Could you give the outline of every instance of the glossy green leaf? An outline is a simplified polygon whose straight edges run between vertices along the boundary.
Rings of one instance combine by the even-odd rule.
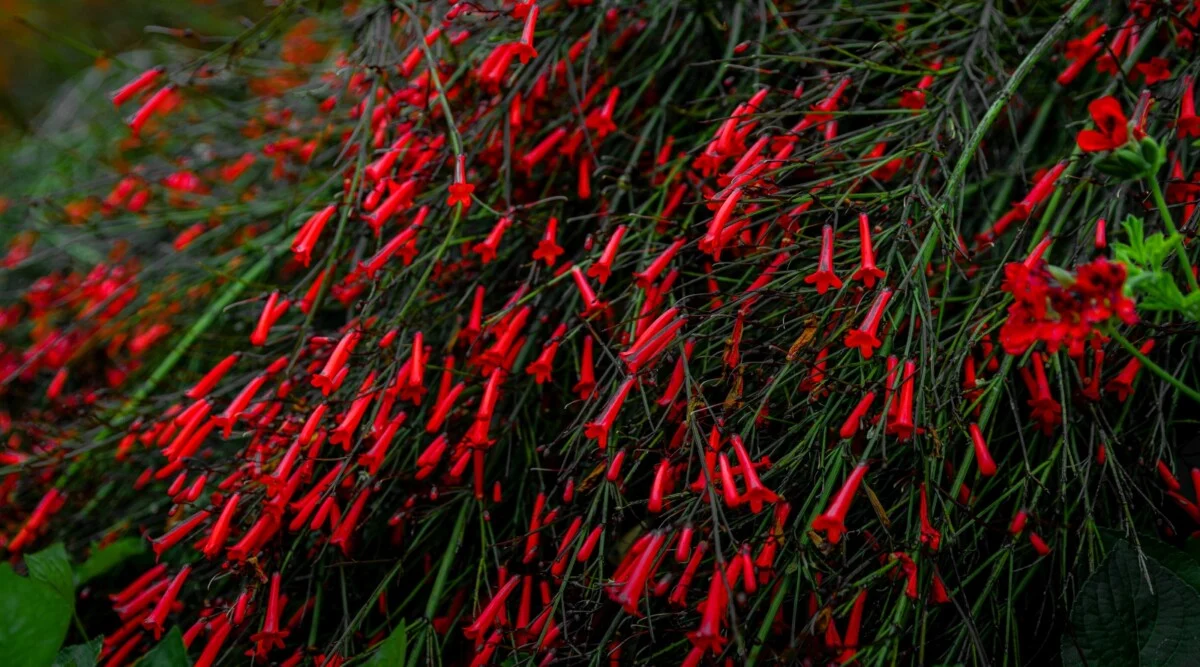
[[[182,635],[177,625],[171,629],[162,639],[162,640],[149,651],[136,663],[137,667],[189,667],[190,663],[187,656],[187,652],[182,640]]]
[[[407,630],[405,625],[402,621],[385,640],[379,644],[366,664],[372,667],[384,667],[396,665],[404,665],[407,655],[408,645]]]
[[[0,563],[0,654],[4,659],[4,664],[40,667],[52,664],[66,636],[73,609],[72,601],[63,598],[58,588],[36,578],[18,576],[9,563]],[[44,567],[40,575],[53,579],[57,578],[56,567]],[[38,566],[51,565],[49,561]]]
[[[1174,667],[1188,667],[1195,664],[1200,652],[1200,627],[1194,621],[1195,610],[1200,607],[1200,594],[1180,578],[1152,558],[1141,559],[1125,541],[1117,541],[1104,562],[1083,584],[1071,610],[1071,627],[1064,637],[1062,651],[1063,665],[1104,665]]]
[[[106,573],[128,559],[144,553],[147,547],[143,540],[136,538],[121,538],[104,547],[94,551],[90,557],[75,570],[75,579],[76,585],[81,585]]]
[[[69,558],[62,544],[57,543],[41,551],[27,556],[25,562],[31,579],[44,583],[68,603],[73,611],[74,605],[74,580]]]
[[[58,654],[52,667],[95,667],[98,663],[99,656],[103,643],[103,637],[97,637],[86,643],[68,646],[63,648]]]

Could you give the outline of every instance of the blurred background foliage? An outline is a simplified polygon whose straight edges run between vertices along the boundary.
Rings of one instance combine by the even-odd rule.
[[[123,64],[138,66],[138,52],[167,45],[202,50],[216,47],[268,12],[275,2],[260,0],[0,0],[0,150],[9,149],[23,136],[43,126],[48,118],[65,111],[50,105],[94,69],[120,77]]]

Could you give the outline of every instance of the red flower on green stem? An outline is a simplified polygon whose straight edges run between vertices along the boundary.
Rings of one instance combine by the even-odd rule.
[[[845,518],[852,504],[858,489],[868,469],[868,465],[864,463],[855,467],[824,513],[813,520],[812,530],[825,532],[827,540],[832,544],[836,544],[840,541],[842,534],[846,532]]]

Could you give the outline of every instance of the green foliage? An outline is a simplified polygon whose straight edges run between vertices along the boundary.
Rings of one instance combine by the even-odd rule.
[[[1165,156],[1159,144],[1151,137],[1147,136],[1138,143],[1133,145],[1128,145],[1114,151],[1097,160],[1094,165],[1098,171],[1126,180],[1132,180],[1153,177],[1165,162]]]
[[[102,575],[129,559],[145,552],[145,542],[137,538],[121,538],[106,546],[96,550],[80,565],[75,570],[75,585],[81,585]]]
[[[1143,219],[1130,215],[1121,223],[1128,243],[1113,243],[1114,258],[1125,265],[1128,276],[1127,287],[1131,294],[1137,297],[1139,309],[1158,312],[1177,313],[1194,322],[1200,322],[1200,293],[1193,293],[1185,296],[1176,284],[1170,272],[1164,266],[1172,251],[1172,243],[1160,232],[1150,235],[1145,234]]]
[[[136,663],[137,667],[188,667],[190,663],[187,657],[187,651],[183,644],[181,633],[177,625],[169,631],[166,635],[156,646],[146,653],[144,657]]]
[[[66,635],[74,609],[74,594],[72,574],[68,558],[61,544],[57,544],[40,552],[28,555],[26,561],[30,577],[19,577],[8,562],[0,564],[0,653],[6,664],[36,667],[53,664]]]
[[[98,663],[99,656],[103,643],[103,637],[97,637],[86,643],[68,646],[63,648],[55,659],[52,667],[95,667]]]
[[[1082,586],[1071,611],[1072,632],[1063,639],[1062,656],[1064,665],[1132,665],[1181,666],[1194,664],[1200,653],[1200,630],[1192,620],[1193,611],[1200,606],[1200,594],[1186,582],[1154,558],[1147,556],[1141,559],[1129,545],[1117,540],[1105,561]]]
[[[367,662],[366,665],[373,667],[384,667],[394,665],[404,665],[406,661],[408,646],[407,627],[402,621],[396,628],[378,647]]]

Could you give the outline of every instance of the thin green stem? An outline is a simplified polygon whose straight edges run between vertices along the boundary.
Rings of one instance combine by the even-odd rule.
[[[1110,325],[1105,328],[1105,332],[1123,348],[1136,358],[1140,363],[1156,376],[1170,384],[1187,396],[1200,404],[1200,392],[1188,386],[1152,361],[1127,339],[1114,327]]]

